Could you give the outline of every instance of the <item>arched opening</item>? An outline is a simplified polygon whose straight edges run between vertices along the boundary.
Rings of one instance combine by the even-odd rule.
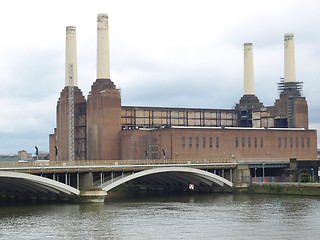
[[[0,196],[3,198],[7,198],[21,200],[28,200],[32,199],[37,200],[68,200],[75,199],[79,197],[80,192],[79,190],[65,184],[46,178],[30,174],[23,173],[11,172],[0,171]]]
[[[230,181],[212,173],[203,170],[191,168],[183,167],[162,167],[147,170],[139,172],[117,179],[113,181],[102,184],[102,189],[108,192],[117,187],[125,183],[132,188],[151,190],[153,189],[181,191],[201,191],[206,192],[210,191],[215,192],[226,192],[231,191],[233,185]]]

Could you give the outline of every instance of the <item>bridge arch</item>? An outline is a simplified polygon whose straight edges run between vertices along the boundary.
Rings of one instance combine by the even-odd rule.
[[[0,194],[21,197],[26,197],[28,198],[32,197],[37,198],[41,197],[46,198],[71,198],[76,197],[80,195],[80,191],[75,188],[60,182],[47,178],[25,173],[12,172],[4,171],[0,171]]]
[[[233,183],[226,179],[210,172],[198,169],[187,167],[159,167],[154,169],[145,170],[135,173],[119,178],[107,182],[102,185],[102,190],[109,191],[124,183],[137,179],[149,176],[155,176],[161,174],[162,180],[170,182],[171,180],[180,181],[186,184],[191,183],[195,181],[206,185],[211,187],[215,185],[224,189],[232,189]],[[166,174],[172,174],[167,179]]]

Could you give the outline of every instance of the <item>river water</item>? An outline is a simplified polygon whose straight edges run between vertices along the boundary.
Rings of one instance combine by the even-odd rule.
[[[0,239],[303,239],[320,239],[320,197],[277,196],[273,195],[219,194],[191,195],[175,196],[131,194],[127,195],[115,193],[110,195],[104,204],[34,203],[22,204],[0,202]]]

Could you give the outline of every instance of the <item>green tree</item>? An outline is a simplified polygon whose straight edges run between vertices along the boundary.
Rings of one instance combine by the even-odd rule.
[[[300,182],[305,183],[310,182],[310,174],[305,172],[306,173],[301,173],[300,176]]]

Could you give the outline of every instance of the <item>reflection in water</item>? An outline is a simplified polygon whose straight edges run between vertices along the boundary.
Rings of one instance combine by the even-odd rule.
[[[213,194],[176,196],[172,195],[148,194],[136,194],[110,193],[105,204],[9,204],[1,202],[0,209],[0,238],[7,239],[41,239],[45,238],[54,239],[184,239],[284,239],[303,238],[308,239],[313,238],[319,234],[317,223],[320,217],[320,198],[305,198],[292,196]]]

